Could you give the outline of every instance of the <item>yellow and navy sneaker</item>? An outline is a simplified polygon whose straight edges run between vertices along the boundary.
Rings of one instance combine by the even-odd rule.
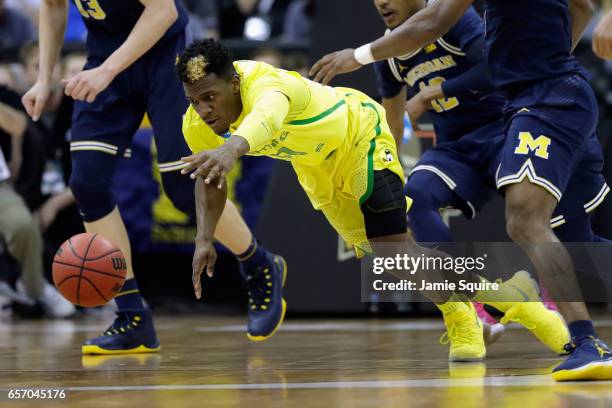
[[[161,353],[141,353],[139,354],[105,355],[82,355],[82,366],[84,369],[108,371],[117,370],[122,370],[134,368],[144,368],[152,370],[157,369],[161,366],[162,358]]]
[[[437,305],[442,312],[447,331],[440,339],[440,344],[446,344],[450,343],[449,361],[454,362],[471,362],[482,361],[486,355],[486,350],[483,335],[483,326],[472,303],[459,301],[453,296],[447,303]]]
[[[570,356],[562,363],[553,369],[552,377],[556,381],[602,380],[612,380],[612,351],[608,345],[601,340],[592,336],[587,336],[573,340],[573,342],[566,345],[566,350]]]
[[[283,322],[286,310],[286,302],[283,298],[283,288],[285,284],[287,269],[286,261],[280,255],[276,255],[270,258],[270,262],[266,265],[260,267],[252,274],[245,274],[248,291],[249,301],[247,335],[248,338],[253,341],[263,341],[268,339],[273,336]]]
[[[82,354],[118,354],[141,353],[155,352],[161,349],[160,344],[156,336],[151,312],[146,309],[142,311],[126,311],[116,312],[117,316],[115,320],[101,336],[86,341],[82,348]]]
[[[496,308],[505,314],[500,321],[503,325],[512,322],[519,323],[529,330],[542,342],[557,354],[565,354],[565,346],[570,340],[569,331],[560,313],[549,310],[541,301],[537,284],[526,271],[518,271],[511,279],[500,283],[500,289],[494,293],[479,293],[475,299]],[[496,298],[503,301],[495,301]]]

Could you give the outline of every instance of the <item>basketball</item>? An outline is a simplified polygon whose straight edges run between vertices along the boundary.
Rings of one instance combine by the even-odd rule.
[[[127,265],[123,253],[114,243],[97,234],[89,233],[83,233],[72,237],[63,243],[55,255],[52,270],[54,284],[61,294],[73,304],[88,307],[100,306],[111,300],[121,289],[124,283],[127,270]]]

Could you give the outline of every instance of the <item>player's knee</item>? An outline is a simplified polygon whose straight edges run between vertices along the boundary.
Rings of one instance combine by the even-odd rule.
[[[408,229],[406,214],[406,199],[404,195],[403,183],[398,175],[387,169],[374,172],[374,176],[372,193],[361,205],[361,209],[364,216],[367,237],[370,239],[406,233]]]
[[[412,213],[431,210],[437,211],[442,207],[450,203],[443,203],[444,199],[444,189],[449,189],[439,179],[436,175],[424,171],[420,171],[413,174],[408,181],[405,190],[406,195],[410,197],[413,201],[410,211]]]
[[[519,206],[515,207],[506,207],[506,229],[509,236],[512,240],[519,243],[524,242],[533,242],[537,240],[550,232],[550,217],[548,217],[540,211],[529,206],[522,207]]]
[[[101,176],[88,177],[82,173],[73,171],[69,184],[81,213],[82,217],[85,222],[92,222],[100,219],[112,212],[116,205],[114,199],[112,191],[112,181],[111,177]]]
[[[414,176],[410,177],[406,185],[405,194],[413,200],[413,204],[410,211],[421,209],[429,209],[433,207],[433,195],[431,191],[421,182],[423,178]]]
[[[162,174],[162,181],[165,193],[177,209],[191,216],[195,216],[194,184],[192,180],[187,176],[180,174],[180,172],[169,172]]]

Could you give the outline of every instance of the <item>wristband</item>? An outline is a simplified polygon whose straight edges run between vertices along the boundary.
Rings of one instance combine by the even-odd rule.
[[[371,43],[362,46],[354,50],[354,58],[362,65],[367,65],[375,62],[371,49]]]

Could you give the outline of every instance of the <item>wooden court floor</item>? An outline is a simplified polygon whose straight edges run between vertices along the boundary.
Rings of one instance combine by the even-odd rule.
[[[135,408],[180,407],[455,407],[586,407],[612,407],[612,382],[555,384],[547,374],[559,359],[536,341],[525,329],[510,327],[498,342],[489,348],[486,364],[456,364],[449,366],[446,348],[438,343],[443,328],[437,320],[288,320],[274,338],[264,343],[251,343],[244,334],[244,319],[219,319],[188,317],[163,317],[156,320],[163,349],[160,354],[105,357],[81,357],[80,342],[104,328],[109,318],[91,318],[71,321],[0,323],[0,407],[131,407]],[[66,390],[64,400],[8,399],[9,389],[37,388]],[[612,340],[612,315],[599,316],[601,331],[608,340]]]

